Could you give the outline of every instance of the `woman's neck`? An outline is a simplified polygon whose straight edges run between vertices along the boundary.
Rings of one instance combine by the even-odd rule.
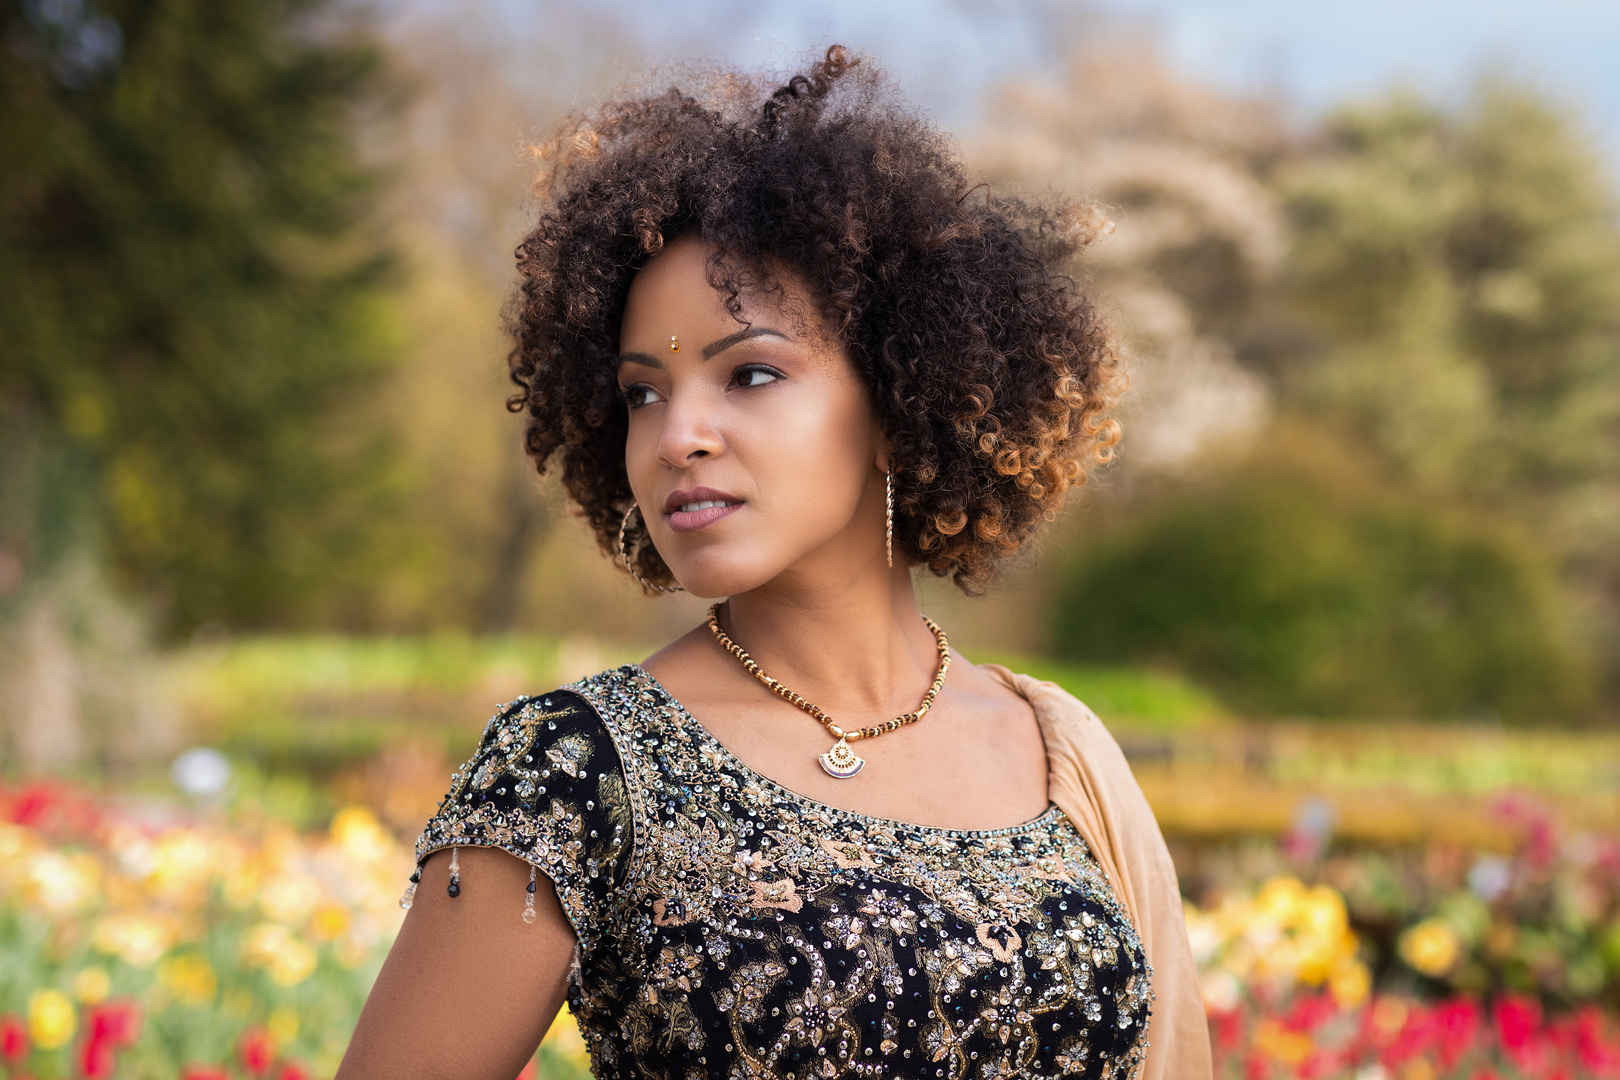
[[[836,716],[898,715],[913,710],[932,679],[938,663],[937,645],[920,614],[909,572],[878,565],[875,570],[839,580],[777,580],[764,587],[730,598],[721,613],[722,627],[767,673]]]

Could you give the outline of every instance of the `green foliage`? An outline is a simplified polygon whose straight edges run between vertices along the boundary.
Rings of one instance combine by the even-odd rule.
[[[1526,719],[1570,716],[1588,705],[1589,680],[1562,622],[1556,582],[1540,554],[1505,530],[1375,490],[1335,491],[1330,477],[1260,469],[1225,483],[1205,479],[1197,489],[1147,512],[1115,534],[1088,547],[1069,569],[1054,600],[1051,639],[1058,653],[1090,662],[1152,663],[1181,669],[1243,708],[1270,713],[1384,716],[1499,716]]]
[[[193,735],[276,777],[295,775],[323,777],[409,739],[442,748],[447,760],[462,761],[475,747],[478,728],[495,704],[525,693],[539,693],[601,668],[634,660],[642,653],[622,646],[602,650],[590,641],[565,642],[532,635],[473,636],[448,632],[427,635],[365,637],[322,634],[252,638],[225,645],[198,645],[169,654],[165,672],[166,686],[187,716]]]
[[[4,4],[0,17],[0,124],[7,150],[0,158],[0,309],[0,422],[11,435],[93,462],[88,482],[111,558],[128,578],[164,598],[169,627],[180,630],[207,620],[244,623],[287,617],[321,587],[354,571],[373,506],[356,495],[378,470],[376,443],[356,430],[364,411],[353,408],[381,372],[389,345],[380,297],[390,256],[364,225],[379,174],[362,162],[355,138],[362,111],[380,101],[379,52],[335,31],[324,0],[254,0],[225,4],[164,0],[99,0],[90,2]],[[23,552],[31,575],[43,572],[35,539],[14,519],[0,544]],[[340,430],[333,419],[340,405],[350,418]]]
[[[1070,664],[1043,658],[991,656],[974,658],[976,662],[996,662],[1020,673],[1057,684],[1088,705],[1110,727],[1141,727],[1159,729],[1177,729],[1221,717],[1224,710],[1208,692],[1173,673],[1141,667]]]
[[[1295,228],[1284,284],[1294,310],[1316,334],[1307,360],[1282,372],[1281,387],[1289,400],[1352,426],[1398,473],[1430,488],[1529,512],[1536,533],[1562,556],[1610,546],[1620,534],[1620,520],[1592,521],[1592,509],[1620,488],[1620,447],[1615,440],[1620,398],[1620,230],[1611,180],[1572,116],[1527,87],[1485,81],[1461,108],[1449,111],[1404,93],[1339,113],[1326,124],[1326,146],[1284,171],[1279,185]]]

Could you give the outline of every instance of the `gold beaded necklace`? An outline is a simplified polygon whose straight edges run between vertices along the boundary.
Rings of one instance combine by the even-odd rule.
[[[817,756],[821,767],[831,776],[841,779],[853,777],[863,768],[864,760],[855,754],[847,743],[884,734],[921,719],[931,708],[942,687],[951,662],[948,641],[943,630],[927,616],[922,617],[936,640],[939,664],[934,680],[917,709],[879,725],[851,730],[844,729],[821,709],[764,672],[750,654],[726,635],[719,625],[718,614],[722,604],[716,602],[708,611],[708,627],[723,648],[737,658],[747,670],[779,696],[817,719],[838,740],[830,750]]]

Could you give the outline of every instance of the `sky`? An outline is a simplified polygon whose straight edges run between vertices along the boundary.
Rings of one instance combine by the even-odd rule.
[[[1229,89],[1272,95],[1303,121],[1336,103],[1404,82],[1442,97],[1455,97],[1486,69],[1528,79],[1578,107],[1609,160],[1620,166],[1620,0],[1538,0],[1534,3],[1486,0],[1097,0],[821,0],[814,4],[775,0],[707,0],[693,4],[663,0],[576,0],[620,23],[642,54],[617,58],[628,66],[681,56],[724,57],[743,67],[790,63],[799,52],[839,40],[874,54],[916,99],[948,126],[962,131],[973,126],[985,91],[1006,79],[1056,67],[1063,42],[1126,31],[1152,35],[1179,69]],[[480,17],[504,20],[521,36],[545,5],[541,0],[483,0]],[[402,5],[446,9],[457,0],[398,0]]]

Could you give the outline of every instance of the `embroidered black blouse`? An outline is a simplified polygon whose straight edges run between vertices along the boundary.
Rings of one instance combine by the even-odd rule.
[[[452,777],[452,789],[416,844],[416,860],[453,845],[498,847],[530,863],[549,878],[580,941],[567,995],[600,1078],[1022,1077],[1130,1077],[1141,1062],[1152,995],[1142,946],[1083,841],[1056,806],[1024,825],[988,831],[947,830],[861,816],[807,799],[755,773],[712,737],[645,670],[628,665],[544,696],[517,700],[490,719],[473,760]]]

